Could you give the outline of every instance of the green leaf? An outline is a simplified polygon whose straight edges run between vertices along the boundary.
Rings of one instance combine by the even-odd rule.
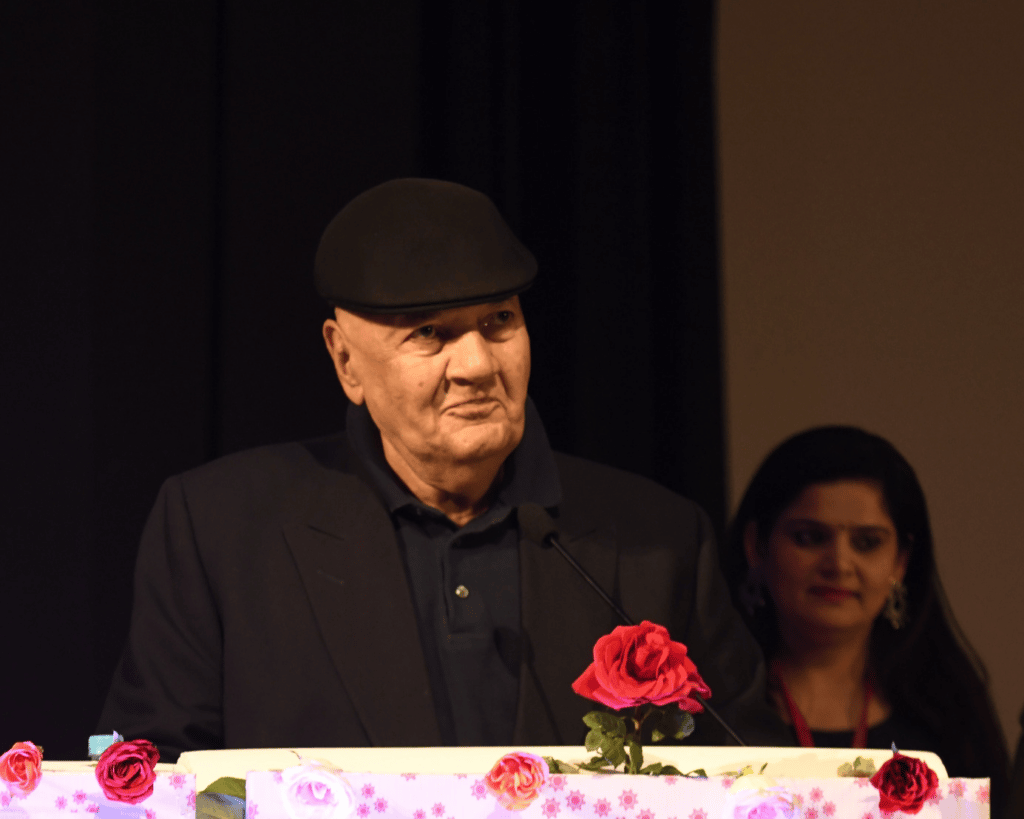
[[[694,778],[700,778],[707,779],[708,775],[705,769],[699,768],[687,773],[683,776]]]
[[[599,756],[595,756],[588,762],[582,763],[578,766],[582,770],[596,772],[604,771],[607,772],[609,768],[609,762],[604,758]]]
[[[682,717],[679,725],[677,729],[672,735],[675,739],[680,740],[685,738],[692,734],[695,728],[695,724],[694,719],[691,713],[679,710]]]
[[[245,813],[245,801],[238,797],[216,793],[199,792],[195,797],[196,805],[195,814],[198,819],[244,819]]]
[[[628,761],[624,747],[622,738],[615,738],[611,743],[602,749],[602,754],[614,768]]]
[[[876,767],[872,759],[858,756],[853,763],[853,769],[856,776],[863,777],[872,777],[876,772]]]
[[[645,724],[651,726],[651,738],[653,742],[660,742],[668,737],[682,739],[692,731],[693,719],[691,715],[679,708],[674,704],[658,707],[652,707],[647,713]]]
[[[580,767],[569,763],[558,760],[552,757],[544,756],[543,758],[548,765],[550,772],[558,774],[574,774],[579,773]]]
[[[583,722],[590,728],[615,736],[625,736],[626,732],[626,728],[625,721],[619,716],[607,712],[599,711],[592,711],[583,716]]]
[[[768,764],[767,762],[763,764],[759,770],[759,775],[764,773],[765,770]]]
[[[655,762],[640,769],[637,773],[645,775],[659,775],[666,776],[668,775],[685,776],[680,770],[673,766],[664,764],[659,762]]]
[[[588,751],[597,751],[614,766],[621,764],[626,758],[623,748],[624,740],[622,736],[605,733],[596,728],[588,732],[585,742],[585,746]]]
[[[853,763],[844,763],[840,765],[837,771],[837,775],[841,777],[870,777],[876,773],[876,768],[872,759],[858,756]]]
[[[663,712],[659,709],[651,715],[645,724],[651,729],[651,742],[659,742],[674,733],[674,725],[673,718]]]
[[[233,777],[222,777],[215,780],[202,791],[202,793],[212,793],[237,797],[243,799],[246,797],[245,786],[245,779]]]
[[[631,738],[628,742],[630,754],[629,774],[635,774],[641,770],[643,763],[643,756],[641,744]]]

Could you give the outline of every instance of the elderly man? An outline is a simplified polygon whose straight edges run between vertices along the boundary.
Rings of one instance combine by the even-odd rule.
[[[755,696],[761,676],[760,655],[732,608],[718,572],[706,517],[692,503],[642,478],[552,452],[528,394],[530,343],[518,296],[533,280],[537,265],[485,196],[453,183],[396,179],[355,198],[327,228],[316,257],[316,286],[335,309],[322,334],[350,404],[345,431],[331,438],[237,453],[170,480],[163,487],[139,548],[132,630],[101,719],[101,729],[154,740],[168,758],[183,750],[226,747],[580,744],[586,732],[580,718],[591,704],[574,694],[570,684],[589,664],[594,641],[618,624],[616,617],[554,551],[522,539],[516,509],[528,501],[550,509],[568,549],[634,618],[659,622],[686,645],[726,716]],[[713,744],[722,735],[703,717],[696,739]]]

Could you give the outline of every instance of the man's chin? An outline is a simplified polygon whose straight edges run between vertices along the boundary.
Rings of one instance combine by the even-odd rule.
[[[497,458],[504,460],[518,445],[522,437],[522,429],[516,429],[507,424],[490,423],[492,424],[473,424],[450,435],[443,448],[455,462],[465,464],[490,460]]]

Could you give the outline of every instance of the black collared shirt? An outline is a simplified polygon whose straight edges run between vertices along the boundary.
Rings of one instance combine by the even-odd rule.
[[[446,744],[469,746],[512,744],[518,696],[521,642],[520,613],[519,536],[515,508],[526,501],[554,507],[561,499],[561,490],[556,467],[547,437],[532,401],[527,400],[524,438],[506,461],[500,485],[489,511],[460,528],[437,509],[427,506],[413,496],[385,461],[378,430],[364,406],[349,406],[346,429],[353,449],[366,465],[374,485],[389,512],[405,562],[441,734]]]

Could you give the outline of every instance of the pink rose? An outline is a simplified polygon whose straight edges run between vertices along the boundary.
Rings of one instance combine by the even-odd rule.
[[[282,777],[284,806],[291,819],[344,819],[355,811],[357,799],[355,792],[338,770],[313,760],[306,760],[302,764],[283,770]]]
[[[703,706],[689,696],[693,691],[707,698],[712,693],[698,673],[695,665],[687,656],[687,649],[683,644],[671,641],[665,627],[647,621],[635,626],[620,626],[596,642],[593,653],[594,661],[573,684],[574,691],[583,696],[602,703],[616,710],[647,703],[663,706],[676,701],[681,709],[691,712],[703,712]]]
[[[893,757],[884,763],[870,781],[879,791],[879,809],[884,812],[901,811],[914,814],[918,813],[926,802],[934,795],[938,786],[938,777],[923,760],[905,756],[894,750]]]
[[[547,763],[541,758],[535,755],[523,752],[513,752],[505,755],[498,761],[486,776],[484,781],[488,791],[495,795],[499,804],[508,810],[522,810],[529,806],[539,795],[539,791],[546,783],[550,774]]]
[[[146,740],[133,740],[112,743],[100,756],[95,772],[96,778],[105,796],[110,800],[135,804],[144,800],[152,794],[156,776],[154,768],[159,758],[159,752],[155,745]]]
[[[14,794],[24,796],[32,792],[37,786],[42,774],[41,765],[43,749],[30,742],[17,742],[11,748],[0,757],[0,778],[7,783]]]

